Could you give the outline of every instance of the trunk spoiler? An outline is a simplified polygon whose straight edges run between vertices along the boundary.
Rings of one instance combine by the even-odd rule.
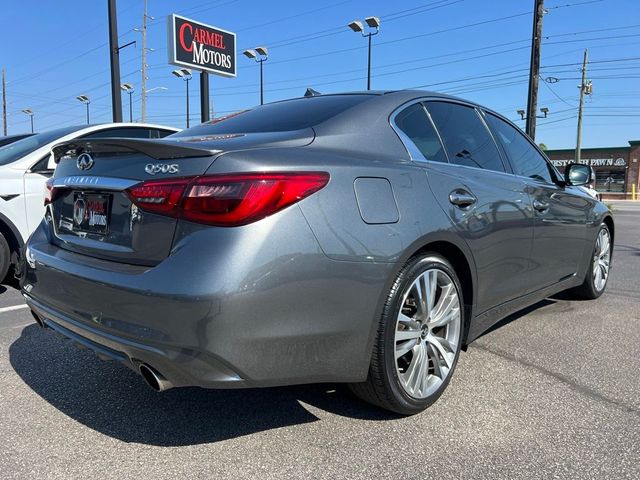
[[[185,142],[173,140],[152,139],[112,138],[89,139],[91,138],[73,140],[55,145],[52,149],[56,165],[64,157],[69,156],[74,157],[84,153],[124,153],[137,152],[142,153],[157,160],[164,160],[194,157],[204,157],[214,155],[223,151],[218,149],[202,148],[186,145]]]

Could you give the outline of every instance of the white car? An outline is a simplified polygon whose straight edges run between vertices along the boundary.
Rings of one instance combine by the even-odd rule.
[[[61,128],[33,135],[0,148],[0,283],[5,278],[11,264],[16,261],[19,250],[24,244],[30,234],[39,224],[44,214],[43,194],[46,180],[52,176],[55,166],[51,154],[51,147],[58,143],[79,138],[98,138],[115,137],[138,138],[162,138],[178,131],[174,128],[150,124],[128,123],[112,123],[108,124],[79,126]]]

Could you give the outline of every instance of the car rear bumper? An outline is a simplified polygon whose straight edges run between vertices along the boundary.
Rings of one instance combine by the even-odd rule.
[[[255,224],[233,229],[207,229],[191,232],[186,243],[177,245],[166,259],[154,267],[125,265],[89,257],[61,249],[49,241],[47,225],[43,223],[29,240],[22,268],[21,287],[28,304],[43,325],[95,351],[100,357],[120,361],[138,372],[141,364],[151,366],[173,385],[224,388],[267,386],[328,381],[361,381],[366,378],[380,297],[392,269],[393,264],[334,261],[323,254],[298,208],[294,207]]]
[[[97,326],[93,327],[77,321],[61,312],[48,307],[32,298],[28,294],[24,294],[27,303],[41,327],[49,329],[75,342],[78,346],[90,349],[102,360],[112,360],[120,362],[138,373],[141,365],[149,366],[159,373],[174,387],[194,385],[216,388],[231,388],[245,386],[246,381],[237,374],[212,357],[208,358],[204,352],[191,351],[168,345],[156,345],[143,338],[134,340],[107,333]]]

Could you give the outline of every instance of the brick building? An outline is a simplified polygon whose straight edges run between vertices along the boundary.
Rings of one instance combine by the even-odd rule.
[[[603,199],[632,199],[632,185],[635,184],[637,195],[639,195],[640,181],[640,141],[629,141],[629,146],[615,147],[588,148],[581,150],[581,163],[590,165],[595,173],[595,189],[601,194]],[[565,149],[563,150],[549,150],[545,152],[556,168],[563,172],[567,164],[573,162],[575,155],[575,149]]]

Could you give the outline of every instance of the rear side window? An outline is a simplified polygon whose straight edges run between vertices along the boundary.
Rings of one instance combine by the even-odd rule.
[[[531,144],[524,134],[504,121],[493,115],[486,113],[487,122],[493,131],[496,138],[504,149],[512,165],[514,173],[518,175],[549,183],[553,183],[553,178],[549,165],[544,158]]]
[[[475,109],[462,105],[444,102],[427,102],[426,106],[442,138],[449,156],[450,162],[466,166],[501,172],[505,171],[497,146]]]
[[[241,133],[272,132],[279,132],[297,130],[311,127],[321,123],[356,105],[373,98],[375,96],[363,94],[355,94],[351,95],[330,95],[295,99],[263,105],[250,110],[243,111],[232,114],[220,119],[215,119],[210,122],[176,133],[171,137],[183,137],[209,135]]]
[[[406,108],[395,116],[395,124],[408,138],[415,146],[425,159],[432,161],[447,163],[447,158],[441,143],[435,130],[422,104],[416,103]]]

